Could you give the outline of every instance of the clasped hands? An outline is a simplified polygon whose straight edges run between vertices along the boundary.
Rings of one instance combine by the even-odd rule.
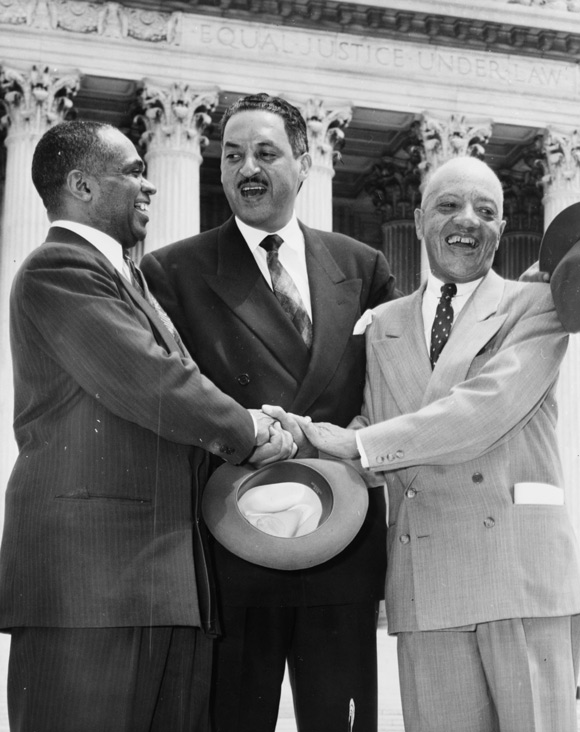
[[[311,417],[303,417],[287,412],[279,406],[263,405],[261,410],[249,410],[253,416],[257,426],[256,447],[249,459],[250,463],[258,467],[281,460],[292,458],[307,458],[318,457],[320,451],[330,456],[346,459],[353,459],[359,456],[355,436],[355,430],[345,429],[326,422],[312,422]]]

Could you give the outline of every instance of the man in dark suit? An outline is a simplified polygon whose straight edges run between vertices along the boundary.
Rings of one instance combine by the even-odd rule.
[[[317,419],[332,419],[344,426],[359,412],[365,376],[364,336],[352,333],[365,310],[394,297],[394,281],[381,253],[345,236],[313,230],[296,221],[294,202],[311,166],[305,122],[297,109],[281,99],[263,94],[243,98],[228,109],[222,122],[222,184],[234,216],[221,227],[153,252],[142,260],[143,270],[153,291],[166,308],[203,373],[227,393],[249,408],[271,403]],[[217,644],[212,712],[216,732],[274,732],[284,671],[287,660],[300,732],[347,729],[352,699],[358,732],[373,732],[377,724],[376,614],[385,574],[385,502],[381,488],[370,490],[370,508],[363,528],[350,546],[333,560],[305,571],[275,571],[243,561],[214,542],[223,635]]]
[[[121,732],[206,730],[212,639],[199,630],[213,631],[214,619],[197,519],[198,485],[206,473],[206,450],[234,463],[261,455],[268,445],[253,452],[255,444],[266,442],[269,426],[259,414],[253,416],[205,378],[180,343],[124,254],[145,236],[149,204],[156,188],[143,177],[144,165],[131,142],[112,126],[72,121],[52,127],[39,142],[33,159],[33,181],[45,204],[51,224],[47,240],[25,260],[15,279],[11,296],[11,334],[15,387],[15,431],[20,452],[7,487],[5,523],[0,558],[0,627],[12,633],[8,683],[9,722],[13,731]]]

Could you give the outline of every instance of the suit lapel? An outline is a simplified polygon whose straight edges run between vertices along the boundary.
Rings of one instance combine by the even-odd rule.
[[[224,303],[264,344],[278,361],[298,380],[302,378],[307,367],[309,359],[309,352],[296,329],[289,320],[261,273],[232,216],[218,231],[217,271],[215,275],[204,275],[208,285]]]
[[[422,403],[424,405],[447,395],[454,386],[464,381],[475,357],[498,331],[507,317],[506,313],[494,316],[503,297],[505,281],[491,270],[477,288],[461,312],[453,328],[448,342],[443,350],[424,395]]]
[[[169,352],[178,351],[186,356],[191,357],[183,344],[175,340],[170,331],[162,321],[159,316],[156,310],[143,295],[115,269],[113,268],[115,278],[126,295],[147,317],[151,325],[152,329]]]
[[[296,413],[304,413],[325,389],[339,366],[359,313],[361,284],[359,280],[347,280],[325,243],[317,232],[301,224],[305,242],[306,260],[311,298],[313,327],[313,339],[309,366],[291,407]]]
[[[379,333],[375,334],[372,347],[386,384],[387,394],[395,400],[400,414],[413,412],[420,408],[423,394],[427,387],[432,373],[424,337],[424,329],[421,308],[424,287],[407,298],[391,304],[384,322],[379,325]],[[388,415],[394,416],[391,407]],[[385,389],[380,387],[379,392]]]
[[[88,251],[107,269],[112,279],[116,281],[127,298],[133,302],[139,310],[143,311],[150,323],[152,329],[169,352],[178,351],[185,353],[184,349],[174,339],[161,320],[153,307],[115,268],[106,256],[83,237],[67,228],[50,227],[46,241],[79,246]]]

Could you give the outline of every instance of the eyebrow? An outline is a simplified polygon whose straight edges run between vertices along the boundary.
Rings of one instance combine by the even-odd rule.
[[[122,166],[121,171],[127,171],[137,167],[139,168],[142,173],[145,169],[145,165],[144,161],[140,158],[136,158]]]
[[[498,204],[493,197],[491,197],[486,194],[477,194],[475,202],[478,203],[484,203],[492,205],[496,208],[498,208]],[[434,197],[436,203],[446,198],[450,198],[461,199],[463,194],[456,193],[451,191],[445,191]]]
[[[279,145],[273,141],[268,139],[268,140],[261,141],[257,143],[258,147],[274,147],[278,149]],[[233,141],[224,140],[223,147],[238,148],[242,147],[241,143],[231,142]]]

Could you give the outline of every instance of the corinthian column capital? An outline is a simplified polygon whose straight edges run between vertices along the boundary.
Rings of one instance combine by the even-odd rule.
[[[299,109],[306,122],[309,149],[312,160],[312,167],[308,178],[297,200],[296,209],[299,218],[310,226],[328,231],[332,230],[332,179],[334,175],[333,162],[340,155],[339,151],[344,141],[344,131],[352,117],[352,108],[348,105],[329,105],[319,98],[311,98],[304,102],[294,102],[295,106]]]
[[[526,162],[531,169],[536,172],[543,190],[544,218],[544,228],[546,228],[555,216],[562,210],[580,199],[580,136],[577,129],[566,131],[547,128],[542,135],[537,136],[535,143],[527,157]]]
[[[580,185],[580,136],[577,129],[567,133],[548,128],[544,138],[544,144],[543,148],[546,172],[544,182],[556,186],[576,185]]]
[[[424,173],[428,175],[438,168],[443,163],[455,157],[472,156],[482,159],[485,153],[485,148],[492,133],[492,127],[491,120],[469,120],[466,116],[452,114],[446,119],[441,119],[424,112],[421,118],[419,128],[419,134],[422,144],[423,161],[422,166]]]
[[[24,72],[5,66],[0,66],[0,105],[3,111],[0,121],[0,126],[9,128],[9,135],[21,133],[40,137],[49,127],[67,118],[73,106],[72,97],[77,93],[80,83],[79,75],[74,73],[60,74],[47,66],[33,65],[30,71]]]
[[[332,169],[333,163],[338,155],[343,143],[345,135],[344,130],[352,120],[352,107],[346,104],[336,106],[328,105],[322,100],[317,98],[311,98],[305,102],[295,104],[300,110],[306,122],[309,147],[314,166],[321,165]]]
[[[177,82],[167,86],[160,86],[146,81],[140,96],[140,104],[142,111],[140,118],[146,128],[141,140],[149,151],[163,149],[191,153],[198,157],[202,149],[209,143],[203,132],[211,122],[210,113],[217,107],[218,97],[218,90],[200,91],[192,88],[187,84]]]

